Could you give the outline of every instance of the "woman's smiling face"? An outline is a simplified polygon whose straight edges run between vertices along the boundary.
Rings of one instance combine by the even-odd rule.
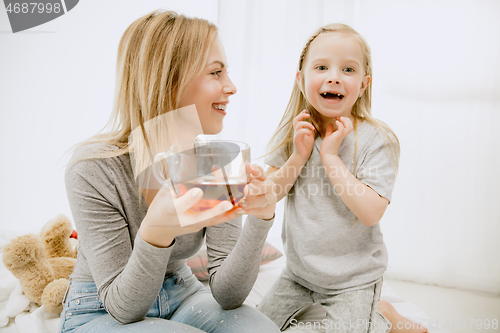
[[[195,104],[204,135],[218,134],[223,128],[223,119],[226,114],[226,109],[229,102],[228,98],[236,92],[236,88],[228,76],[227,65],[228,64],[224,49],[220,39],[216,37],[210,48],[207,62],[201,73],[193,82],[180,101],[179,108]]]

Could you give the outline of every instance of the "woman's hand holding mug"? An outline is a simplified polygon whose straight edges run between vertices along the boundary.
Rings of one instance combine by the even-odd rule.
[[[216,225],[236,218],[242,209],[236,208],[228,201],[223,201],[211,209],[199,212],[193,212],[189,209],[196,204],[203,196],[203,191],[198,188],[193,188],[181,196],[177,197],[172,187],[167,186],[163,186],[156,195],[154,199],[149,206],[146,216],[142,222],[139,231],[141,238],[152,245],[160,247],[167,247],[171,245],[175,237],[185,234],[193,233],[198,231],[205,227]]]
[[[234,141],[208,141],[204,142],[188,142],[172,146],[167,153],[160,152],[154,157],[153,172],[159,183],[163,185],[159,191],[146,191],[145,195],[149,208],[139,230],[141,237],[150,244],[161,247],[169,247],[177,236],[196,232],[205,227],[212,226],[234,219],[239,215],[248,214],[264,219],[273,219],[277,199],[274,182],[267,178],[266,172],[257,165],[250,165],[250,149],[247,144]],[[162,171],[160,164],[164,159],[167,163],[166,174]]]

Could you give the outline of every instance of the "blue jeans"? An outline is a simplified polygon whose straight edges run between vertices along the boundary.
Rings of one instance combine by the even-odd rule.
[[[170,332],[196,333],[203,332],[225,333],[234,332],[248,333],[252,332],[265,333],[280,332],[275,324],[264,315],[252,307],[245,305],[232,310],[224,310],[213,298],[210,291],[203,286],[192,273],[187,265],[183,265],[180,269],[166,276],[159,294],[144,320],[128,324],[121,324],[112,318],[107,312],[98,296],[97,288],[94,282],[86,282],[72,281],[69,288],[61,315],[61,321],[60,332],[65,333],[124,332]]]

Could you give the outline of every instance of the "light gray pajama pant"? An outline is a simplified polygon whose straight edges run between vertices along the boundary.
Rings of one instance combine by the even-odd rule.
[[[386,333],[390,331],[390,323],[376,308],[379,300],[382,286],[382,279],[372,286],[360,290],[350,291],[335,295],[326,295],[312,291],[290,279],[284,270],[281,275],[259,305],[257,309],[267,316],[283,331],[289,326],[294,318],[314,303],[321,304],[327,314],[326,320],[321,323],[326,333],[336,332],[341,333]]]

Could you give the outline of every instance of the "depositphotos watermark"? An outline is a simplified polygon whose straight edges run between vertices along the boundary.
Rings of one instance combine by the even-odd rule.
[[[358,196],[363,195],[369,188],[363,183],[356,183],[348,182],[345,184],[337,184],[333,185],[329,179],[320,179],[318,183],[313,183],[291,184],[283,187],[281,184],[275,184],[277,193],[286,193],[290,196],[298,195],[304,197],[329,196],[335,195],[342,196],[345,194],[349,196],[356,195]],[[293,186],[294,191],[290,191]]]
[[[286,171],[282,171],[282,176],[287,178],[292,177],[296,177],[299,175],[303,178],[323,178],[328,177],[332,178],[341,177],[346,177],[353,172],[343,167],[338,166],[331,167],[327,169],[324,165],[318,165],[316,166],[310,166],[301,168],[297,168],[293,166],[286,168]],[[364,178],[368,177],[375,178],[379,176],[379,168],[376,166],[369,167],[359,166],[356,171],[356,175]]]
[[[289,167],[278,174],[274,174],[274,177],[293,178],[297,178],[299,174],[302,179],[308,179],[308,181],[289,184],[283,188],[279,183],[279,179],[276,183],[276,191],[280,193],[284,192],[291,196],[295,195],[306,196],[326,196],[337,195],[341,196],[345,194],[350,196],[355,195],[362,195],[369,189],[364,183],[349,181],[341,184],[339,183],[333,184],[331,179],[342,177],[347,177],[350,172],[346,168],[336,167],[326,168],[322,166],[313,166],[305,167],[301,169],[293,167]],[[380,179],[380,176],[378,167],[371,167],[369,168],[361,167],[355,172],[360,179]],[[289,191],[293,188],[293,191]]]
[[[76,6],[79,0],[37,0],[33,1],[13,0],[4,0],[5,7],[13,33],[19,32],[25,30],[38,26],[55,19],[65,14]]]

